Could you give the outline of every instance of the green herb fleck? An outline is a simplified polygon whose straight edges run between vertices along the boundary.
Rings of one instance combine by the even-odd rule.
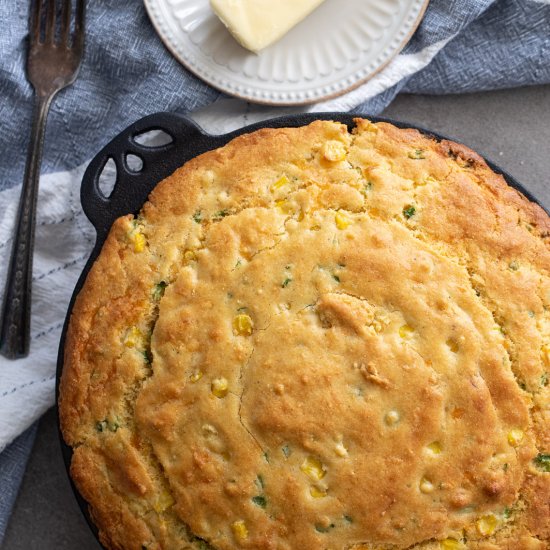
[[[194,214],[193,216],[193,220],[198,224],[200,224],[202,221],[202,214],[201,210],[197,210]]]
[[[243,312],[247,311],[248,308],[245,306],[239,308],[238,307],[237,312]]]
[[[519,268],[519,264],[518,262],[514,260],[515,261],[510,262],[508,268],[513,271],[517,271]]]
[[[257,478],[255,482],[256,486],[261,490],[262,490],[265,488],[264,481],[262,475],[257,475]]]
[[[96,429],[98,432],[102,432],[107,429],[107,423],[105,420],[96,423]]]
[[[166,286],[167,288],[167,283],[163,281],[162,281],[155,285],[155,286],[152,293],[152,296],[155,301],[159,301],[163,296],[165,292]]]
[[[527,310],[529,311],[527,312],[529,317],[533,318],[535,317],[535,313],[531,310]]]
[[[282,288],[286,288],[288,285],[292,280],[293,279],[287,278],[286,278],[281,285]]]
[[[147,365],[151,365],[152,363],[152,354],[150,350],[145,350],[141,352]]]
[[[328,531],[336,526],[332,523],[330,525],[326,526],[320,524],[316,524],[315,527],[315,529],[317,532],[324,533],[330,532]]]
[[[236,262],[235,267],[235,268],[240,267],[242,264],[242,260],[240,259]]]
[[[268,452],[264,452],[263,455],[264,459],[268,464],[269,462],[269,456]]]
[[[421,159],[425,159],[424,152],[424,150],[422,149],[416,149],[413,151],[408,153],[408,157],[415,160]]]
[[[368,181],[363,187],[361,191],[361,193],[365,196],[367,195],[370,190],[371,192],[371,190],[373,186],[372,182]]]
[[[335,274],[332,274],[333,278],[336,282],[340,283],[341,281],[339,276]]]
[[[289,446],[288,445],[284,445],[281,450],[286,459],[287,458],[290,456],[291,452],[291,450]]]
[[[115,432],[118,430],[119,426],[118,421],[110,422],[108,420],[104,420],[102,421],[98,421],[96,424],[96,430],[99,432],[103,432],[107,430],[112,431],[110,432]]]
[[[354,522],[353,521],[352,517],[348,515],[344,515],[343,518],[345,522],[350,524]]]
[[[408,205],[403,208],[403,214],[406,219],[410,219],[416,213],[416,209],[415,206],[411,205]]]
[[[541,375],[540,384],[543,387],[547,386],[549,382],[549,377],[547,372],[546,372]]]
[[[219,211],[214,215],[215,220],[216,219],[220,219],[225,217],[229,215],[229,211],[226,209],[224,209]]]
[[[550,473],[550,454],[544,453],[540,453],[534,458],[534,462],[537,467],[543,471],[546,472]]]
[[[511,508],[507,507],[505,507],[503,512],[504,518],[507,519],[511,516],[512,511]]]
[[[264,495],[260,495],[252,497],[252,502],[256,505],[264,509],[266,508],[267,502],[267,501]]]
[[[508,470],[509,466],[509,464],[508,463],[504,463],[503,466],[503,471],[506,472]]]

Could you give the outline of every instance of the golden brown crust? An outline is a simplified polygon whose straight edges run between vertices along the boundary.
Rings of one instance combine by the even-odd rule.
[[[60,396],[60,416],[65,440],[76,449],[70,473],[89,504],[105,546],[118,549],[245,548],[282,549],[543,549],[550,540],[549,406],[550,322],[550,218],[508,185],[476,153],[461,145],[433,140],[417,132],[358,119],[351,135],[343,125],[322,120],[303,128],[263,130],[239,137],[221,149],[196,157],[156,187],[137,220],[129,216],[117,220],[76,302],[68,331]]]

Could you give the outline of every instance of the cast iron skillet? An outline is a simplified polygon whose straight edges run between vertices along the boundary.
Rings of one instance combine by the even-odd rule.
[[[102,149],[93,159],[85,172],[81,187],[81,199],[83,210],[95,228],[97,235],[95,246],[77,283],[70,302],[61,337],[57,363],[56,402],[59,396],[59,383],[63,367],[63,353],[67,328],[75,299],[83,285],[90,268],[100,252],[112,224],[118,217],[139,211],[156,185],[193,157],[224,145],[237,136],[263,128],[296,127],[306,125],[318,119],[334,120],[346,124],[350,129],[354,127],[353,119],[362,116],[346,113],[323,113],[292,115],[261,122],[224,135],[217,136],[206,134],[202,129],[186,116],[169,113],[157,113],[142,118],[123,131]],[[100,176],[109,158],[114,160],[117,170],[116,182],[110,197],[105,197],[99,187]],[[173,138],[171,143],[157,147],[149,147],[139,144],[134,137],[152,130],[162,130]],[[503,175],[509,185],[518,190],[531,201],[539,204],[535,197],[516,180],[493,163],[485,159],[492,170]],[[375,117],[367,117],[374,122],[388,122],[400,128],[416,128],[424,134],[439,140],[450,139],[440,135],[406,123]],[[94,535],[98,538],[98,532],[90,517],[86,501],[82,498],[71,480],[71,484],[79,505]],[[126,157],[129,153],[140,157],[143,162],[142,170],[135,172],[129,169]],[[64,443],[62,436],[59,431],[64,460],[68,472],[72,456],[72,449]]]

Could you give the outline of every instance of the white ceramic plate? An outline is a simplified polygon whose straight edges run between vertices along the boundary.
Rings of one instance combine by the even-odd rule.
[[[367,80],[391,60],[403,47],[417,27],[429,0],[328,0],[278,42],[258,54],[249,52],[238,44],[212,11],[208,0],[143,0],[152,22],[166,46],[180,62],[199,77],[214,87],[226,93],[253,102],[280,105],[292,105],[316,102],[345,93]]]

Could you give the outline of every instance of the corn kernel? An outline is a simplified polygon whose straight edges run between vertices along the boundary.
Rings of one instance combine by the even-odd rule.
[[[303,473],[304,473],[314,481],[318,481],[325,477],[326,473],[326,469],[324,465],[316,458],[312,456],[308,456],[302,464],[300,468]]]
[[[275,191],[281,188],[290,183],[288,177],[284,175],[271,186],[271,191]]]
[[[199,381],[203,376],[203,372],[199,370],[198,371],[194,371],[189,377],[190,382],[195,383]]]
[[[413,328],[407,324],[403,325],[399,328],[399,334],[402,339],[410,338],[414,332]]]
[[[434,489],[434,485],[428,480],[426,478],[422,478],[422,479],[419,485],[419,488],[421,492],[427,494],[431,493]]]
[[[338,211],[335,216],[335,222],[338,229],[343,230],[345,229],[352,223],[350,219],[343,212],[339,211]]]
[[[436,184],[439,182],[432,176],[427,176],[427,177],[423,179],[423,180],[416,183],[417,186],[432,185]]]
[[[508,442],[511,446],[515,447],[519,445],[523,439],[524,435],[524,432],[520,429],[515,428],[517,429],[512,429],[508,434]]]
[[[428,447],[427,448],[432,454],[437,455],[441,454],[442,451],[442,447],[440,443],[441,442],[435,441],[426,446]]]
[[[459,346],[457,341],[453,338],[449,338],[446,343],[449,348],[453,353],[457,353],[459,350]]]
[[[392,410],[387,413],[386,414],[384,418],[385,423],[389,426],[393,426],[394,425],[399,421],[400,417],[399,413],[394,410]]]
[[[146,241],[145,237],[142,233],[138,232],[134,232],[131,238],[133,242],[134,246],[134,250],[137,254],[141,252],[145,249]]]
[[[542,359],[545,364],[545,365],[550,366],[550,345],[548,344],[544,344],[541,349]]]
[[[348,456],[348,451],[342,442],[338,442],[335,446],[335,452],[338,456],[343,457]]]
[[[441,541],[440,542],[440,546],[441,550],[461,550],[463,547],[462,543],[461,543],[457,540],[453,538],[448,538]]]
[[[196,261],[197,257],[195,252],[192,250],[188,250],[190,249],[184,251],[184,258],[187,262]]]
[[[327,490],[318,488],[319,487],[313,486],[310,489],[310,495],[314,498],[323,498],[327,496]]]
[[[288,201],[284,199],[279,200],[275,201],[275,205],[282,213],[287,214],[292,213],[292,209],[291,205],[289,205]]]
[[[336,162],[343,161],[346,157],[346,150],[345,146],[341,141],[331,140],[324,143],[322,149],[322,154],[325,159],[331,162]]]
[[[494,533],[498,523],[497,518],[493,515],[486,515],[477,520],[476,527],[479,533],[484,536],[488,536]]]
[[[124,343],[126,347],[131,348],[137,347],[142,341],[142,333],[138,327],[132,326],[128,332],[125,338]]]
[[[212,381],[211,386],[211,391],[213,395],[220,399],[225,397],[228,392],[228,380],[222,377],[221,378],[217,378]]]
[[[171,494],[167,491],[163,491],[159,496],[156,501],[153,507],[157,513],[162,513],[173,505],[175,501]]]
[[[233,522],[231,526],[233,533],[234,537],[238,540],[244,540],[248,538],[248,530],[244,521],[242,520]]]
[[[235,333],[242,336],[251,336],[253,329],[253,322],[250,316],[246,314],[238,314],[233,320],[233,328]]]

